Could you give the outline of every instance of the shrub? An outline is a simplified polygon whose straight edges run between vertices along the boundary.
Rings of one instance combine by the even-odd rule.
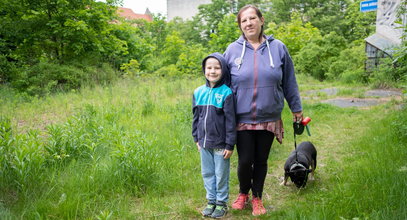
[[[339,35],[334,32],[330,32],[332,33],[326,35],[321,39],[315,38],[308,44],[302,48],[296,56],[294,56],[295,65],[299,73],[303,74],[310,75],[319,80],[323,80],[326,79],[329,68],[336,58],[345,47],[346,41],[343,37]]]
[[[117,73],[108,64],[104,63],[100,64],[100,66],[83,66],[79,63],[59,64],[44,61],[24,69],[20,69],[20,71],[12,82],[12,86],[21,92],[25,92],[31,95],[40,95],[40,96],[52,93],[58,91],[67,91],[80,88],[86,84],[106,84],[114,81],[117,77]]]
[[[140,74],[140,63],[135,59],[131,59],[129,63],[122,64],[120,68],[124,73],[124,76],[127,77],[133,77]]]
[[[154,74],[160,76],[174,76],[182,74],[178,69],[176,66],[177,65],[172,64],[172,65],[165,66],[156,71]]]
[[[15,76],[17,72],[17,68],[14,62],[10,62],[5,55],[1,54],[0,55],[0,84],[3,83],[8,82]]]
[[[208,55],[206,50],[202,45],[198,44],[190,46],[188,46],[186,50],[179,56],[178,61],[176,64],[177,69],[183,74],[197,74],[202,72],[202,61],[205,56]]]
[[[345,82],[349,83],[360,82],[367,82],[367,76],[364,70],[364,64],[366,57],[364,50],[365,48],[364,44],[359,44],[359,45],[351,47],[341,51],[339,56],[335,58],[333,62],[330,64],[328,73],[326,75],[328,79],[340,79]]]

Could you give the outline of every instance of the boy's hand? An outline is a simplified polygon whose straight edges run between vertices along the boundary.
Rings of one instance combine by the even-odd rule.
[[[196,142],[197,148],[199,152],[201,149],[201,148],[198,142]]]
[[[232,156],[233,152],[233,150],[226,150],[225,148],[224,152],[223,156],[224,154],[224,159],[228,159]]]

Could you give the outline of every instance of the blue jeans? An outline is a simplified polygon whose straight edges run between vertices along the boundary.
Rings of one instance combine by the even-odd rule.
[[[229,185],[230,163],[230,159],[224,159],[223,156],[224,149],[201,148],[200,152],[201,158],[201,170],[205,188],[207,193],[206,194],[206,199],[211,202],[223,203],[227,203],[229,198]]]

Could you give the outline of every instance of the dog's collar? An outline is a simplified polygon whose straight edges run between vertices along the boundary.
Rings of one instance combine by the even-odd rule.
[[[307,170],[305,166],[298,162],[296,162],[290,167],[290,171],[291,171],[296,167],[298,166]]]

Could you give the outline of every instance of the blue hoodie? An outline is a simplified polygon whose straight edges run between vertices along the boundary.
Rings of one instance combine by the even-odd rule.
[[[247,123],[252,124],[264,122],[276,121],[281,119],[281,115],[284,105],[284,98],[286,99],[292,112],[298,112],[302,111],[302,107],[298,87],[294,73],[294,69],[292,60],[285,45],[280,41],[275,39],[271,36],[264,36],[267,40],[262,43],[256,50],[241,36],[238,40],[229,45],[224,54],[226,60],[231,72],[231,86],[236,98],[236,114],[238,123]]]
[[[233,150],[236,140],[236,125],[234,100],[232,91],[225,83],[230,73],[224,57],[219,53],[213,53],[205,58],[202,63],[202,68],[205,75],[205,63],[208,58],[215,58],[221,63],[222,74],[221,78],[212,89],[207,79],[206,84],[199,87],[194,91],[193,98],[193,114],[192,135],[195,142],[199,142],[199,145],[204,148],[215,148]]]

